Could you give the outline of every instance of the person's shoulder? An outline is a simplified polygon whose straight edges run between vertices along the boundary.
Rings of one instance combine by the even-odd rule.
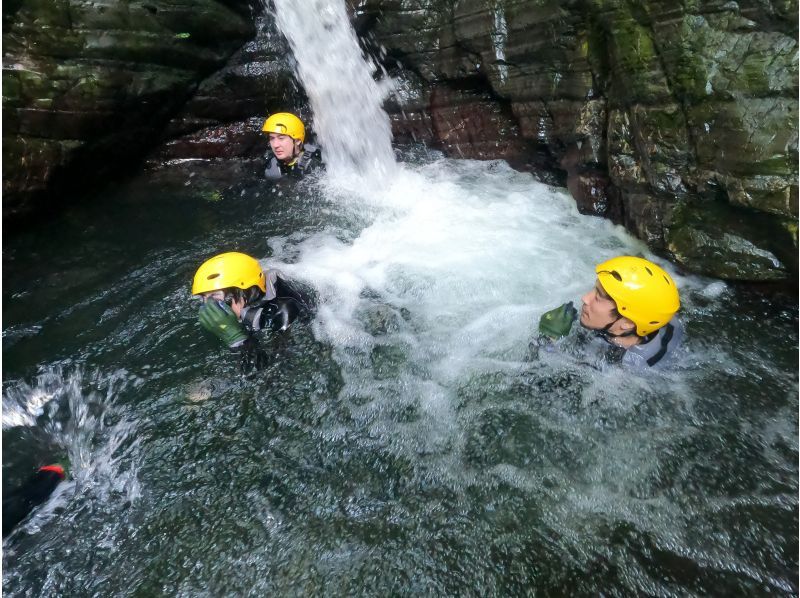
[[[305,144],[303,151],[308,157],[309,163],[316,163],[316,165],[320,165],[324,162],[322,156],[322,149],[319,145],[313,144]]]
[[[282,177],[284,173],[282,171],[278,159],[270,149],[265,153],[266,163],[266,167],[264,172],[265,178],[272,179],[277,179]]]
[[[683,323],[675,316],[669,323],[657,331],[655,335],[646,342],[629,348],[623,357],[623,364],[645,369],[652,368],[663,368],[669,365],[674,359],[677,349],[681,345],[683,337]]]
[[[682,337],[685,331],[685,327],[683,321],[675,314],[668,324],[668,326],[672,326],[674,335],[678,335]]]

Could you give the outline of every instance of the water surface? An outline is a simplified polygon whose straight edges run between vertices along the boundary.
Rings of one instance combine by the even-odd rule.
[[[405,155],[396,178],[381,190],[355,189],[326,179],[268,185],[251,172],[192,161],[144,175],[31,230],[6,239],[3,255],[4,485],[15,485],[40,461],[68,452],[75,478],[4,544],[4,592],[13,595],[373,595],[510,594],[791,595],[797,593],[797,311],[793,299],[768,298],[672,270],[682,291],[687,338],[674,371],[641,376],[563,352],[531,353],[537,315],[589,288],[595,262],[620,253],[646,253],[644,246],[607,221],[580,216],[563,190],[546,187],[498,162],[455,161],[418,151]],[[315,320],[267,343],[274,358],[263,372],[243,378],[235,361],[200,330],[189,288],[194,269],[208,256],[231,249],[245,251],[314,289],[321,301]]]

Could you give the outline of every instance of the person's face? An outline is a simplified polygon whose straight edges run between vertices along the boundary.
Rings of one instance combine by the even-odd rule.
[[[290,160],[294,157],[295,149],[299,147],[300,142],[291,138],[290,136],[284,134],[270,133],[269,138],[270,147],[278,160],[285,161]]]
[[[609,295],[604,290],[599,280],[597,280],[594,287],[587,293],[581,297],[583,304],[580,314],[580,324],[586,328],[597,330],[601,330],[619,318],[615,315],[616,305]]]
[[[226,293],[222,290],[218,290],[199,294],[204,303],[210,300],[213,301],[217,301],[226,302]],[[240,317],[242,309],[245,305],[245,300],[242,296],[238,301],[229,296],[228,304],[237,317]]]
[[[225,292],[221,290],[216,290],[218,291],[213,291],[199,294],[203,302],[210,300],[219,301],[225,301]]]

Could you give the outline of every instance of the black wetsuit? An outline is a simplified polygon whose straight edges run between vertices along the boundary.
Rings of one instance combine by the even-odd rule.
[[[268,365],[271,357],[280,351],[281,341],[279,337],[273,338],[267,348],[259,342],[257,332],[265,330],[284,331],[297,319],[304,320],[310,318],[313,302],[300,290],[280,277],[275,277],[274,283],[268,284],[268,289],[274,289],[276,295],[270,299],[263,298],[247,305],[243,308],[240,318],[243,326],[248,333],[248,339],[234,350],[241,355],[240,368],[244,374],[262,369]]]
[[[271,149],[266,152],[267,163],[264,174],[267,179],[278,179],[284,177],[288,177],[299,179],[305,175],[313,171],[325,167],[322,158],[321,149],[317,146],[310,144],[305,144],[301,155],[291,164],[287,164],[277,159]]]
[[[50,465],[39,469],[21,487],[8,492],[4,491],[2,519],[3,534],[4,538],[22,521],[29,515],[34,508],[47,500],[65,476],[62,467]]]
[[[286,330],[296,318],[310,315],[311,308],[309,299],[294,286],[278,276],[274,285],[276,296],[270,299],[262,299],[248,305],[243,308],[240,318],[248,332],[254,332],[267,329],[278,331]]]

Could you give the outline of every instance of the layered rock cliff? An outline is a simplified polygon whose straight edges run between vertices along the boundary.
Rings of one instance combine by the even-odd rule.
[[[193,95],[199,81],[219,69],[236,49],[255,34],[249,7],[243,3],[208,0],[19,0],[3,3],[3,217],[42,208],[41,203],[55,201],[72,186],[104,180],[136,165],[158,139],[172,117]]]
[[[583,213],[601,215],[622,223],[656,250],[692,270],[735,280],[776,280],[795,275],[797,268],[797,0],[698,1],[540,0],[350,0],[353,18],[365,46],[397,81],[397,93],[387,101],[397,141],[422,140],[454,157],[501,158],[548,181],[566,183]],[[4,191],[4,213],[25,208],[32,191],[54,189],[89,171],[99,179],[149,153],[151,162],[186,157],[252,157],[264,150],[258,128],[268,112],[293,108],[308,116],[301,87],[292,76],[290,53],[269,12],[257,18],[247,2],[103,2],[20,0],[4,7]]]
[[[477,158],[502,157],[527,168],[560,172],[583,213],[604,215],[623,223],[655,249],[694,270],[734,279],[776,279],[796,269],[797,217],[797,3],[756,0],[741,2],[704,1],[544,0],[482,0],[397,2],[370,0],[360,4],[361,30],[382,52],[384,60],[412,94],[404,106],[394,106],[397,131],[435,141],[451,154]]]

